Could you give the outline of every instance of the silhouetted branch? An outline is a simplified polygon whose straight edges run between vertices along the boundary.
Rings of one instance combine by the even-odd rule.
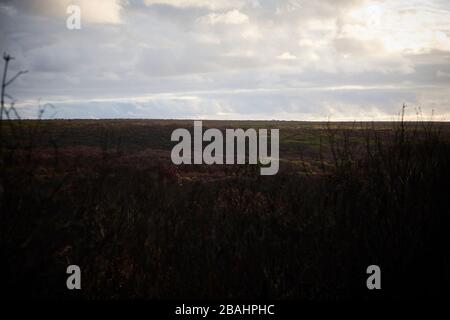
[[[5,87],[9,85],[21,75],[28,73],[28,70],[22,70],[24,71],[19,71],[17,74],[4,84]]]
[[[18,78],[22,75],[28,72],[22,70],[16,73],[11,79],[7,80],[7,77],[9,62],[15,58],[6,53],[4,53],[3,56],[4,63],[4,67],[1,87],[0,106],[0,153],[3,152],[3,145],[4,141],[3,136],[3,115],[5,114],[7,120],[11,120],[11,115],[14,114],[16,119],[20,119],[19,115],[17,111],[14,106],[15,102],[14,98],[5,92],[6,87],[14,82]],[[5,105],[5,97],[11,100],[9,110]]]

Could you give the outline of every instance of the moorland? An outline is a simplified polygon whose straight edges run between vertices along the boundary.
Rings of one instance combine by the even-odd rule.
[[[448,199],[450,179],[450,124],[434,122],[388,122],[358,123],[275,121],[203,121],[204,128],[260,128],[280,130],[280,170],[275,176],[260,176],[258,165],[175,165],[170,161],[171,133],[177,128],[194,129],[192,120],[3,120],[0,149],[0,255],[3,293],[13,297],[104,299],[125,298],[161,299],[193,298],[357,299],[442,297],[450,284],[450,221]],[[366,289],[366,267],[374,264],[382,269],[382,291],[375,293]],[[82,290],[69,291],[66,287],[66,267],[71,264],[79,265],[82,271]]]

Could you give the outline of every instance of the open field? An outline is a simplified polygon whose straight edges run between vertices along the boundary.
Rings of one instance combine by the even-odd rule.
[[[181,166],[176,168],[170,162],[170,151],[176,143],[170,141],[171,133],[178,128],[187,128],[192,132],[193,120],[44,120],[38,121],[22,120],[20,134],[10,141],[6,138],[6,145],[13,147],[18,142],[18,150],[26,151],[30,143],[35,156],[48,163],[49,159],[60,161],[56,169],[63,171],[96,164],[101,160],[108,161],[109,165],[144,169],[156,166],[170,167],[180,173],[180,178],[192,177],[203,172],[227,171],[229,166]],[[280,129],[280,152],[281,170],[289,172],[322,173],[323,166],[329,165],[333,159],[329,146],[331,138],[340,146],[346,142],[354,155],[365,151],[368,138],[372,139],[376,135],[383,139],[387,138],[394,130],[401,128],[399,123],[379,122],[370,123],[360,122],[342,122],[336,123],[285,121],[203,121],[203,129],[218,128],[223,132],[228,128]],[[406,129],[422,131],[431,130],[438,132],[445,140],[450,139],[450,124],[442,123],[411,122],[405,124]],[[6,134],[11,134],[11,128],[5,126]]]
[[[450,125],[446,123],[329,123],[257,121],[203,121],[203,128],[280,128],[280,172],[274,176],[260,176],[256,165],[172,165],[169,152],[176,143],[169,140],[175,128],[192,128],[193,120],[44,120],[40,121],[3,121],[2,126],[0,195],[1,271],[4,276],[3,290],[13,296],[76,298],[251,298],[302,299],[348,299],[442,297],[450,284],[450,214],[447,201],[450,188]],[[373,264],[380,265],[383,273],[383,289],[381,293],[369,292],[366,287],[366,267]],[[83,271],[83,291],[67,292],[65,267],[76,263]]]

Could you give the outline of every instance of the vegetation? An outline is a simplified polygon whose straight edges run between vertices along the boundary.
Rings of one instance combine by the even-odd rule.
[[[450,226],[448,204],[450,168],[449,125],[436,123],[383,123],[373,124],[277,122],[204,122],[205,127],[238,127],[271,126],[280,128],[282,162],[277,176],[260,176],[256,166],[172,166],[170,160],[170,133],[177,127],[193,127],[190,121],[128,120],[93,121],[83,120],[28,121],[7,119],[0,122],[2,133],[0,164],[0,255],[3,293],[15,297],[107,299],[126,298],[162,299],[167,298],[357,299],[443,297],[450,283]],[[374,292],[366,289],[366,267],[372,264],[380,265],[382,272],[382,291]],[[66,290],[66,267],[70,264],[80,265],[82,272],[82,291]]]

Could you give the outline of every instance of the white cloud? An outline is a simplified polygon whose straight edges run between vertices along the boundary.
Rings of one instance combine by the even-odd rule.
[[[121,12],[127,1],[121,0],[78,0],[81,10],[82,17],[89,22],[103,24],[103,23],[110,24],[117,24],[122,22],[121,16]],[[70,0],[71,3],[76,3],[77,1]]]
[[[213,10],[218,10],[234,8],[241,8],[245,4],[245,0],[145,0],[145,4],[149,6],[154,5],[167,5],[179,8],[200,7],[207,8]]]
[[[355,8],[347,13],[345,22],[342,27],[341,31],[341,35],[362,41],[369,42],[375,41],[379,43],[379,51],[385,54],[390,54],[399,52],[420,53],[424,51],[437,50],[443,50],[450,51],[450,10],[438,10],[432,5],[427,7],[422,3],[416,7],[411,5],[410,1],[381,1],[370,1],[363,6]]]
[[[262,38],[262,36],[257,25],[248,25],[246,26],[241,33],[241,36],[246,40],[257,40]]]
[[[278,56],[277,55],[277,59],[282,60],[296,60],[297,58],[297,57],[289,52],[285,52],[283,53]]]
[[[242,13],[239,10],[235,9],[234,10],[226,12],[227,13],[211,13],[198,19],[199,22],[208,24],[212,25],[221,24],[226,24],[235,25],[247,23],[249,20],[248,16]]]

